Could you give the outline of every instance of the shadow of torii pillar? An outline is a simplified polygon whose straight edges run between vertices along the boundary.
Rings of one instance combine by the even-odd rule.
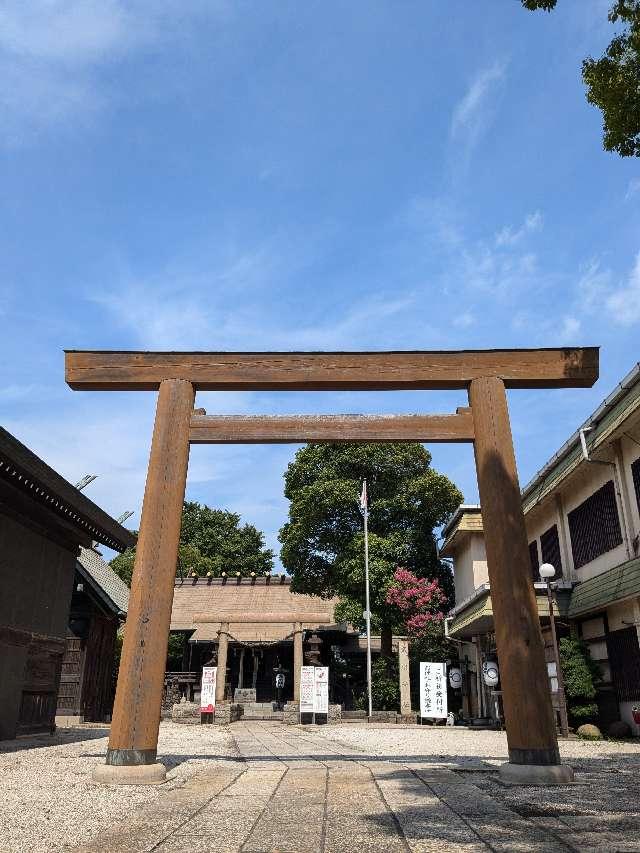
[[[531,580],[526,528],[519,485],[504,383],[499,377],[477,378],[470,383],[469,398],[473,415],[475,435],[474,446],[497,647],[500,669],[509,756],[509,763],[500,767],[500,775],[506,781],[517,783],[559,783],[573,781],[573,769],[561,764],[535,592]]]

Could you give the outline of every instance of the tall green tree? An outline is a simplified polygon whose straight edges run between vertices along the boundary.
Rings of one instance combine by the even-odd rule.
[[[603,112],[603,147],[608,151],[615,151],[622,156],[640,156],[640,0],[616,0],[608,14],[610,23],[622,25],[622,30],[616,33],[601,59],[587,58],[582,63],[582,77],[587,90],[587,100]],[[557,0],[520,0],[524,8],[531,10],[543,10],[550,11],[556,7]]]
[[[248,524],[241,525],[239,514],[213,508],[194,502],[184,502],[179,550],[178,572],[185,576],[190,575],[205,576],[209,573],[216,578],[224,571],[229,575],[249,576],[252,571],[259,575],[270,571],[273,565],[273,551],[265,547],[264,536],[255,526]],[[117,574],[130,585],[136,549],[128,549],[109,563]]]
[[[285,495],[290,502],[289,519],[280,532],[282,562],[292,576],[291,591],[327,597],[339,596],[341,600],[336,615],[360,626],[365,602],[363,521],[358,502],[362,480],[367,479],[369,498],[369,534],[371,609],[374,628],[381,631],[383,655],[390,656],[392,631],[400,626],[398,611],[387,604],[387,594],[398,566],[408,569],[420,578],[437,579],[446,595],[451,596],[453,588],[451,573],[447,565],[438,559],[434,530],[442,525],[463,499],[461,493],[448,478],[431,468],[431,454],[419,443],[311,444],[300,449],[285,473]]]

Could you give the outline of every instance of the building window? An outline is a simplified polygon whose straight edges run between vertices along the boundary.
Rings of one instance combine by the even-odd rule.
[[[529,543],[529,551],[532,577],[534,582],[538,582],[540,580],[539,573],[539,569],[540,563],[538,553],[537,539]]]
[[[631,468],[633,481],[635,492],[638,508],[640,511],[640,456],[632,463]]]
[[[592,561],[602,554],[613,549],[622,543],[622,537],[616,501],[613,481],[609,481],[568,514],[568,518],[574,564],[576,569]]]
[[[540,536],[542,562],[552,564],[556,570],[556,580],[562,577],[563,571],[559,540],[559,537],[557,525],[554,525]]]
[[[619,702],[631,701],[640,699],[640,650],[636,628],[632,626],[624,629],[611,632],[606,637],[607,650],[612,678]]]

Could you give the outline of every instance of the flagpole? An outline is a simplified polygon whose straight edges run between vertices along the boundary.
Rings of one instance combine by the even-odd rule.
[[[364,520],[365,562],[365,585],[366,607],[366,625],[367,647],[367,679],[368,701],[368,717],[372,718],[372,681],[371,658],[371,637],[370,614],[369,573],[368,536],[368,497],[366,487],[366,479],[363,482],[363,492],[364,504],[363,508]]]

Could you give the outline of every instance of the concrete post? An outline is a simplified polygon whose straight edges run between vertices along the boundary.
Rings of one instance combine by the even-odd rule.
[[[296,621],[294,628],[294,694],[293,698],[294,702],[300,702],[300,686],[301,668],[303,664],[303,642],[302,623]]]
[[[222,623],[218,635],[218,657],[216,683],[216,704],[223,702],[225,697],[226,675],[228,648],[228,639],[229,623]]]
[[[411,706],[410,683],[409,664],[408,639],[398,639],[398,646],[399,674],[400,696],[400,711],[401,715],[406,716],[411,715],[412,710]]]

